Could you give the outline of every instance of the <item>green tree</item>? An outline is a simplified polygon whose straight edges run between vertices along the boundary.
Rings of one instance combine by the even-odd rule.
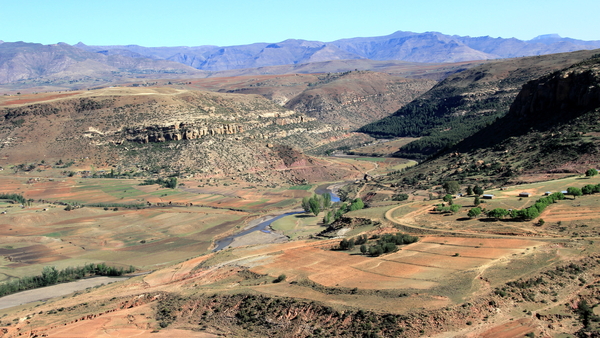
[[[361,198],[356,198],[351,204],[349,208],[350,212],[351,211],[359,210],[364,208],[364,204]]]
[[[360,247],[360,250],[362,254],[366,254],[368,250],[367,246],[364,244],[363,243]]]
[[[348,250],[352,250],[355,246],[355,241],[352,237],[348,242]]]
[[[171,189],[175,189],[177,186],[177,179],[176,177],[172,177],[168,179],[166,183],[166,187]]]
[[[581,188],[583,194],[585,195],[592,194],[595,192],[595,187],[597,186],[590,184],[589,184]]]
[[[330,211],[325,214],[327,215],[325,215],[323,220],[324,224],[329,224],[331,221],[332,213],[333,215],[332,211]]]
[[[321,210],[321,204],[319,199],[317,198],[310,198],[309,201],[310,211],[317,217]]]
[[[457,204],[452,204],[450,207],[450,211],[453,213],[455,213],[459,211],[462,206]]]
[[[468,213],[468,217],[472,218],[476,217],[481,214],[482,211],[481,210],[479,207],[475,207],[475,208],[470,209]]]
[[[43,268],[42,275],[43,285],[53,285],[58,283],[59,273],[54,266],[46,266]]]
[[[328,193],[324,193],[322,194],[323,208],[326,209],[330,208],[331,204],[331,195]]]
[[[478,195],[479,196],[483,195],[484,191],[480,186],[476,185],[473,189],[474,194]]]
[[[453,195],[449,194],[447,194],[443,197],[443,201],[447,202],[451,204],[452,204],[453,199]]]
[[[592,177],[598,175],[598,170],[593,168],[591,168],[589,169],[585,172],[586,177],[587,176],[588,177]]]
[[[480,205],[481,203],[479,195],[478,197],[477,195],[474,199],[474,204],[476,207]]]
[[[448,193],[446,194],[455,194],[459,192],[460,190],[460,186],[458,182],[456,181],[447,181],[442,185],[443,189]]]
[[[310,207],[310,203],[309,202],[310,198],[308,197],[304,197],[302,200],[302,206],[303,210],[307,213],[311,211]]]
[[[491,218],[498,219],[500,219],[508,215],[509,214],[508,210],[501,208],[497,208],[487,212],[487,216]]]
[[[349,241],[346,239],[344,239],[340,242],[339,246],[340,250],[348,250],[349,248]]]
[[[567,193],[568,195],[572,195],[574,200],[577,196],[581,196],[583,193],[581,189],[574,187],[568,187],[567,189]]]
[[[468,195],[472,195],[473,194],[473,190],[471,185],[469,185],[466,190],[466,194]]]

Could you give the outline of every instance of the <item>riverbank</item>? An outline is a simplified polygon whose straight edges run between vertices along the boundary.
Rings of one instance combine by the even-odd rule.
[[[279,214],[263,216],[249,221],[247,226],[243,228],[243,231],[231,235],[217,240],[215,242],[213,252],[219,251],[229,247],[235,247],[258,244],[281,243],[287,241],[287,237],[277,234],[272,232],[269,226],[272,222],[280,218],[291,215],[303,212],[301,209],[291,211],[283,212]]]

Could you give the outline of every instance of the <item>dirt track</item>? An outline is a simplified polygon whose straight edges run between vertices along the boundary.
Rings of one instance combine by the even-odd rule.
[[[107,284],[129,279],[125,277],[96,277],[79,280],[74,282],[60,284],[26,291],[21,292],[0,298],[0,309],[3,309],[33,302],[40,301],[62,296],[91,287],[103,284]]]

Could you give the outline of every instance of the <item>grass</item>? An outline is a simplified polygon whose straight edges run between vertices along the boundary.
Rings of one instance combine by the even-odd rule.
[[[297,186],[292,186],[287,189],[291,190],[308,190],[312,189],[313,185],[295,185]]]
[[[385,219],[385,213],[390,209],[396,205],[386,206],[366,208],[359,210],[347,212],[346,216],[351,217],[359,217],[364,218],[377,219],[381,220]]]
[[[385,162],[389,159],[385,158],[373,157],[361,157],[359,158],[355,158],[355,160],[363,161],[376,162]]]
[[[286,216],[271,223],[271,228],[282,233],[287,236],[292,240],[296,239],[320,232],[324,228],[317,224],[322,221],[321,215],[316,217],[311,215],[303,214],[298,214],[294,215]]]

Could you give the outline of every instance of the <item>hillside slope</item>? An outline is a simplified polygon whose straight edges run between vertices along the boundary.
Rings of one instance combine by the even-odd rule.
[[[341,73],[281,75],[203,79],[192,81],[192,86],[199,88],[215,91],[245,94],[259,94],[291,110],[316,118],[321,122],[338,125],[346,129],[355,129],[365,124],[382,118],[392,113],[432,87],[436,82],[431,80],[409,79],[393,76],[383,73],[364,71],[349,71]]]
[[[385,180],[396,182],[409,182],[426,184],[439,183],[449,179],[465,182],[482,179],[503,182],[510,181],[519,182],[521,174],[554,173],[581,173],[590,168],[597,168],[600,164],[599,148],[600,142],[600,54],[565,69],[526,83],[514,101],[507,115],[466,139],[437,158],[425,162],[404,174],[392,175]]]
[[[401,148],[396,156],[423,159],[441,150],[452,146],[507,113],[512,102],[526,82],[583,60],[598,52],[590,51],[577,52],[503,60],[489,62],[450,76],[417,99],[386,118],[360,128],[359,131],[364,132],[376,137],[422,137],[421,139]]]
[[[286,109],[260,96],[205,92],[167,88],[107,88],[99,90],[53,94],[24,95],[17,99],[6,97],[2,100],[0,138],[3,157],[0,161],[1,165],[61,160],[65,162],[85,158],[94,166],[115,168],[152,173],[196,175],[202,177],[239,177],[249,182],[270,184],[279,181],[298,182],[319,177],[336,180],[344,176],[344,172],[337,172],[320,160],[304,155],[304,151],[313,152],[349,143],[365,142],[366,137],[342,131],[339,127],[321,123],[312,118]]]

